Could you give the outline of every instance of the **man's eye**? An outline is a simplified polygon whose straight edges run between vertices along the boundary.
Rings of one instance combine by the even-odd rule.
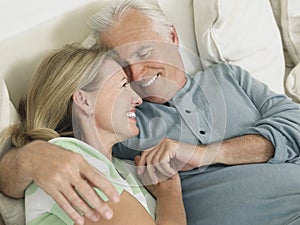
[[[152,47],[151,49],[145,49],[142,51],[138,53],[138,57],[143,59],[147,58],[151,55],[152,51]]]

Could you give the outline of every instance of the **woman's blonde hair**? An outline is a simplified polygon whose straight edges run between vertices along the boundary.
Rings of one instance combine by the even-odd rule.
[[[72,125],[72,96],[77,89],[82,89],[91,90],[95,88],[95,83],[99,83],[100,76],[96,76],[100,71],[101,65],[105,56],[106,51],[97,48],[87,49],[82,47],[78,44],[65,45],[63,48],[56,50],[45,58],[34,73],[32,82],[27,93],[26,97],[21,100],[18,109],[21,116],[21,123],[14,128],[12,132],[12,144],[17,147],[21,147],[34,140],[43,140],[47,141],[53,138],[61,136],[73,136]]]

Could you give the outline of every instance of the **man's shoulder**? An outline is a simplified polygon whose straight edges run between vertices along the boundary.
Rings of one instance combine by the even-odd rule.
[[[189,76],[188,74],[189,79],[196,81],[202,80],[206,78],[204,77],[210,78],[214,77],[218,79],[219,79],[223,77],[225,78],[231,75],[234,75],[236,69],[240,67],[237,66],[232,64],[226,63],[218,63],[208,66],[205,70],[201,70],[193,76]]]
[[[196,80],[200,79],[205,76],[208,77],[212,76],[214,77],[218,80],[223,80],[223,79],[232,81],[232,79],[234,80],[239,79],[244,76],[249,74],[249,72],[238,65],[233,64],[229,63],[217,63],[207,67],[204,71],[200,71],[195,75],[197,76],[192,76],[194,80],[195,78]]]
[[[226,72],[230,71],[235,67],[239,67],[233,64],[225,63],[215,63],[217,64],[213,64],[206,69],[205,71],[215,71]]]

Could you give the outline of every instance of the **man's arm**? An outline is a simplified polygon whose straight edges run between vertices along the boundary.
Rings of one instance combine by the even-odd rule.
[[[83,217],[73,208],[75,207],[81,210],[85,216],[96,222],[99,218],[97,212],[105,218],[110,219],[112,215],[112,211],[105,202],[102,201],[95,192],[93,187],[97,187],[103,191],[113,202],[119,202],[119,196],[113,185],[108,181],[96,170],[87,163],[80,155],[43,141],[35,141],[19,149],[13,149],[6,154],[0,161],[0,191],[9,196],[19,198],[24,196],[24,191],[29,184],[34,181],[38,185],[56,201],[66,212],[69,216],[79,224],[83,224]],[[80,195],[84,197],[94,208],[93,210],[83,199]]]
[[[10,197],[16,198],[20,198],[24,196],[24,192],[26,188],[33,180],[27,173],[22,174],[22,168],[19,155],[20,151],[20,149],[12,149],[9,151],[1,158],[0,163],[0,191]]]
[[[194,167],[201,167],[199,166],[214,164],[218,163],[230,165],[245,164],[258,163],[262,163],[268,161],[274,154],[274,148],[271,142],[262,136],[260,135],[245,135],[242,136],[211,144],[207,145],[200,145],[196,147],[194,153],[190,159],[189,164]]]
[[[157,146],[145,151],[141,155],[141,159],[139,163],[139,174],[143,173],[146,168],[154,183],[158,183],[158,179],[154,172],[153,167],[167,176],[171,176],[179,170],[187,170],[219,163],[230,165],[257,163],[262,163],[267,161],[274,155],[274,148],[271,142],[262,136],[260,135],[246,135],[230,139],[220,142],[213,143],[208,145],[194,145],[180,142],[169,139],[165,139]],[[175,169],[173,163],[175,161]]]

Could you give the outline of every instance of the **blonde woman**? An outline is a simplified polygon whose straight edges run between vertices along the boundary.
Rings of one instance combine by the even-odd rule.
[[[118,224],[127,225],[174,224],[182,225],[186,224],[184,208],[182,198],[180,180],[178,174],[172,178],[156,185],[147,186],[151,194],[142,186],[136,178],[129,163],[112,157],[112,146],[116,143],[137,135],[139,130],[136,124],[135,108],[142,103],[141,99],[131,88],[126,75],[122,69],[112,58],[108,53],[98,49],[85,49],[73,44],[56,51],[45,58],[35,73],[27,95],[20,105],[19,111],[22,116],[22,122],[14,131],[12,136],[13,144],[17,147],[21,147],[34,140],[45,140],[77,153],[79,157],[83,157],[110,182],[120,195],[120,201],[115,204],[110,201],[107,202],[114,214],[106,209],[106,219],[102,218],[97,222],[90,220],[84,215],[84,220],[77,219],[75,224]],[[38,224],[71,224],[75,223],[42,188],[38,187],[39,181],[35,181],[26,190],[25,198],[26,216],[27,224],[33,225]],[[109,191],[102,192],[101,186],[90,191],[99,195],[104,201],[108,201]],[[81,187],[70,187],[80,195]],[[74,205],[74,210],[84,214],[85,209],[76,209]],[[148,175],[144,173],[142,177],[144,178]],[[66,199],[64,204],[70,204]],[[173,210],[168,210],[171,204]],[[100,211],[104,209],[94,209]]]

